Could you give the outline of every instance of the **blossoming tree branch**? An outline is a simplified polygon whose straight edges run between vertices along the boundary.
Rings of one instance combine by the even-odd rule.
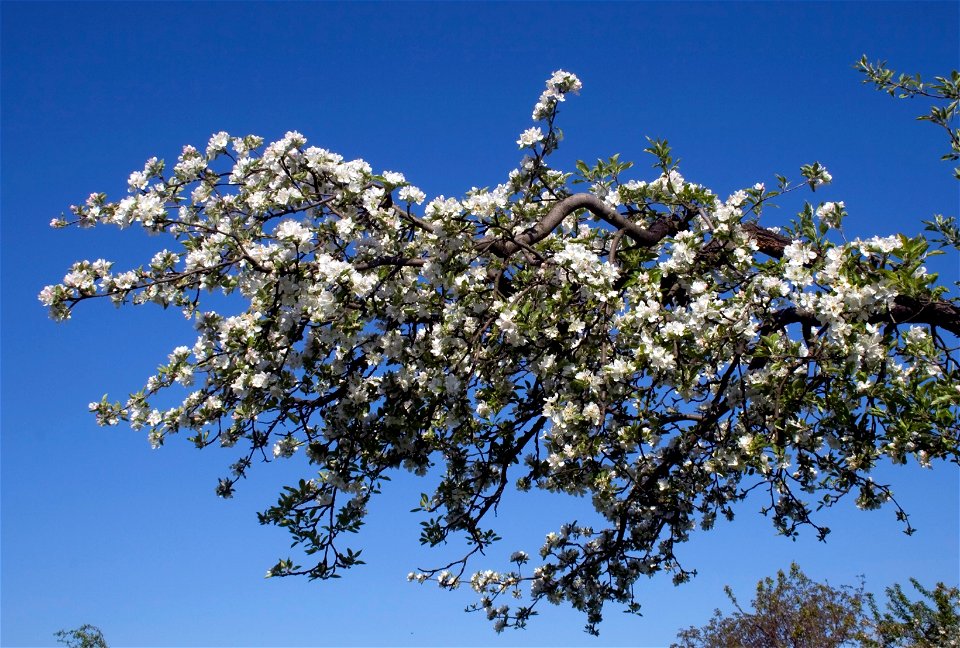
[[[732,520],[737,502],[758,492],[778,532],[791,535],[806,525],[824,537],[814,511],[849,496],[867,510],[889,503],[908,531],[912,530],[890,487],[870,479],[877,462],[958,462],[960,306],[923,266],[931,250],[925,237],[889,236],[838,242],[846,206],[841,202],[807,204],[790,225],[777,230],[760,223],[763,207],[784,192],[813,190],[832,179],[818,162],[803,167],[797,183],[755,184],[724,199],[682,177],[665,142],[651,142],[659,173],[648,181],[625,178],[630,165],[616,157],[566,173],[548,164],[562,137],[555,123],[560,103],[582,87],[576,75],[557,71],[532,111],[536,125],[519,135],[524,160],[500,186],[430,200],[398,172],[373,173],[370,164],[312,146],[296,131],[266,146],[261,138],[215,134],[203,151],[187,145],[170,172],[155,158],[129,177],[130,195],[114,203],[98,192],[53,225],[140,227],[169,237],[170,245],[141,267],[118,270],[107,260],[81,261],[39,295],[55,320],[67,319],[79,303],[103,297],[119,305],[154,303],[179,309],[196,324],[197,339],[172,351],[166,364],[127,400],[91,403],[100,424],[145,428],[154,447],[182,432],[198,447],[234,448],[236,460],[216,489],[225,498],[256,463],[293,458],[304,465],[304,478],[286,488],[259,521],[287,528],[306,558],[280,560],[267,575],[330,578],[361,561],[344,539],[360,529],[371,498],[391,472],[406,471],[435,480],[433,492],[422,497],[423,543],[435,546],[459,535],[466,540],[462,559],[409,575],[451,589],[469,583],[496,628],[524,625],[541,601],[565,602],[587,614],[588,631],[596,632],[605,601],[639,610],[633,588],[639,577],[667,571],[679,583],[694,573],[674,553],[695,528],[710,529],[719,515]],[[498,538],[490,521],[507,489],[536,489],[589,497],[602,525],[562,519],[533,555],[518,549],[507,566],[472,572],[473,561]],[[211,311],[204,300],[211,291],[233,296],[234,315]],[[173,408],[153,404],[181,389]]]

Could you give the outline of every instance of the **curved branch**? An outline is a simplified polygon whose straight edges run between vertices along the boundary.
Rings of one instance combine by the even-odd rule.
[[[565,198],[554,205],[543,219],[513,241],[489,237],[480,240],[477,245],[478,249],[490,252],[503,258],[507,258],[525,246],[529,246],[547,237],[570,214],[580,209],[586,209],[599,218],[619,229],[640,245],[647,247],[654,245],[665,238],[680,231],[684,221],[676,218],[662,217],[646,228],[630,220],[592,194],[580,193]]]
[[[507,258],[525,246],[529,246],[545,238],[570,214],[580,209],[586,209],[599,218],[612,225],[641,246],[651,247],[665,238],[681,231],[685,223],[682,219],[662,216],[645,228],[630,219],[592,194],[580,193],[565,198],[552,207],[546,216],[514,241],[485,236],[477,242],[477,249],[490,252],[503,258]],[[743,223],[743,229],[756,240],[760,251],[774,258],[781,258],[784,250],[791,242],[790,238],[753,223]]]

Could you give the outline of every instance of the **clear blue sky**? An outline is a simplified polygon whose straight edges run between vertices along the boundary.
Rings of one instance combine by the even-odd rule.
[[[558,156],[567,162],[614,154],[640,160],[647,136],[668,138],[682,158],[684,176],[724,194],[780,174],[796,177],[800,165],[819,159],[836,179],[817,199],[847,201],[849,236],[919,232],[920,220],[938,212],[957,214],[959,185],[939,158],[946,139],[931,126],[913,121],[926,105],[895,101],[862,85],[852,65],[862,53],[929,76],[958,68],[958,6],[951,3],[562,4],[2,3],[2,602],[2,646],[50,646],[55,630],[93,622],[116,646],[505,645],[666,645],[681,627],[706,621],[728,582],[748,601],[754,582],[797,560],[812,577],[848,584],[864,573],[872,590],[909,577],[958,583],[958,472],[955,466],[886,470],[919,532],[904,537],[891,510],[863,513],[846,503],[823,518],[835,529],[825,546],[807,534],[795,543],[780,537],[749,501],[736,521],[696,537],[680,554],[701,576],[677,589],[662,577],[639,585],[644,617],[622,615],[611,605],[599,640],[581,633],[584,618],[567,608],[544,608],[526,632],[495,635],[484,618],[460,611],[473,598],[406,583],[405,573],[440,561],[417,544],[418,519],[408,513],[427,486],[402,476],[383,495],[362,535],[367,563],[337,583],[263,579],[264,570],[289,549],[285,531],[258,526],[255,517],[298,466],[292,463],[255,470],[232,501],[215,498],[216,479],[235,458],[226,450],[196,451],[180,438],[152,452],[143,434],[123,428],[97,429],[85,406],[106,392],[121,398],[141,385],[173,346],[193,340],[179,313],[88,304],[67,324],[52,323],[35,297],[43,285],[59,281],[72,260],[103,257],[136,266],[167,242],[115,230],[53,231],[49,220],[94,190],[122,196],[127,176],[153,154],[172,160],[186,142],[202,146],[212,132],[256,133],[272,139],[296,128],[314,144],[370,161],[375,169],[399,170],[430,195],[452,195],[501,181],[519,158],[515,143],[550,72],[561,67],[580,75],[585,89],[565,105],[559,122],[567,137]],[[536,549],[545,534],[587,502],[551,497],[515,497],[499,515],[506,540],[490,559],[498,566],[516,548]],[[951,282],[958,274],[955,254],[936,267]],[[791,216],[784,210],[764,216],[771,226]],[[648,175],[642,158],[637,178]]]

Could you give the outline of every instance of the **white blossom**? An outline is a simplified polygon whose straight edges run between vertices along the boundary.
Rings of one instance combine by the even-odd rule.
[[[415,186],[408,185],[408,186],[401,187],[398,193],[399,199],[404,202],[418,204],[422,204],[426,197],[425,193]]]
[[[543,139],[543,133],[539,127],[532,127],[522,132],[517,142],[520,148],[526,148],[542,141]]]

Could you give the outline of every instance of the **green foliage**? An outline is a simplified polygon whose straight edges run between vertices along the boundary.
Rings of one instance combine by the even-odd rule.
[[[744,611],[729,587],[725,588],[726,595],[736,607],[736,613],[726,616],[716,609],[710,622],[702,627],[691,627],[678,633],[678,641],[671,648],[728,648],[736,646],[744,648],[833,648],[851,644],[861,630],[864,619],[863,609],[866,598],[863,592],[863,583],[856,587],[844,586],[836,588],[828,584],[814,582],[793,563],[788,574],[780,570],[775,579],[768,577],[758,582],[751,611]]]
[[[960,129],[953,128],[952,122],[956,119],[958,107],[960,103],[960,72],[953,70],[948,77],[935,77],[933,82],[924,82],[919,74],[910,75],[904,74],[897,75],[892,69],[887,68],[885,61],[870,63],[865,55],[856,63],[856,68],[866,76],[863,83],[872,83],[879,90],[902,99],[922,97],[936,101],[929,113],[918,117],[919,121],[928,121],[944,129],[950,139],[951,151],[942,156],[943,160],[955,161],[960,159]],[[960,166],[954,169],[954,176],[960,179]]]
[[[960,646],[960,589],[937,583],[933,590],[926,589],[915,579],[910,578],[911,585],[923,598],[917,601],[911,601],[898,583],[886,590],[888,600],[886,605],[887,611],[881,613],[873,597],[868,594],[868,604],[871,610],[875,636],[866,638],[863,644],[870,648],[914,647],[919,648],[944,648],[948,646]]]
[[[839,648],[843,646],[858,646],[862,648],[943,648],[960,646],[960,590],[938,583],[933,590],[926,589],[914,578],[910,582],[923,598],[912,602],[898,583],[886,589],[886,612],[881,612],[873,595],[864,591],[863,579],[856,588],[848,585],[838,587],[812,581],[793,562],[787,575],[780,570],[775,578],[766,578],[758,582],[751,610],[744,611],[728,586],[724,591],[737,610],[732,615],[724,615],[717,609],[709,623],[701,627],[692,626],[678,633],[678,641],[670,648]]]
[[[57,639],[58,643],[64,644],[70,648],[107,648],[108,645],[100,629],[90,624],[84,624],[77,628],[70,630],[60,630],[53,634]]]
[[[923,221],[926,230],[939,235],[932,240],[938,243],[943,247],[948,246],[960,249],[960,227],[957,223],[956,217],[945,217],[940,214],[936,214],[930,221]]]
[[[857,69],[865,74],[864,83],[872,83],[879,90],[902,99],[922,97],[936,101],[927,114],[916,117],[921,121],[928,121],[944,129],[950,142],[950,151],[941,156],[941,160],[952,161],[960,160],[960,128],[954,128],[960,102],[960,72],[953,70],[948,77],[935,77],[933,82],[924,82],[918,73],[912,76],[904,74],[897,75],[894,71],[886,67],[886,61],[870,63],[865,54],[856,65]],[[944,246],[960,248],[960,229],[954,216],[946,217],[937,214],[933,219],[924,222],[927,230],[939,235],[932,240]],[[954,177],[960,180],[960,165],[954,168]]]
[[[597,163],[592,168],[583,161],[577,161],[576,166],[577,172],[572,184],[591,183],[594,190],[604,193],[609,192],[612,186],[618,183],[619,175],[633,166],[633,162],[620,162],[619,154],[615,154],[607,160],[597,159]]]
[[[657,158],[657,162],[652,166],[659,169],[664,173],[669,173],[669,171],[676,169],[680,159],[675,161],[672,157],[672,150],[666,139],[652,139],[648,137],[650,146],[643,150]]]

